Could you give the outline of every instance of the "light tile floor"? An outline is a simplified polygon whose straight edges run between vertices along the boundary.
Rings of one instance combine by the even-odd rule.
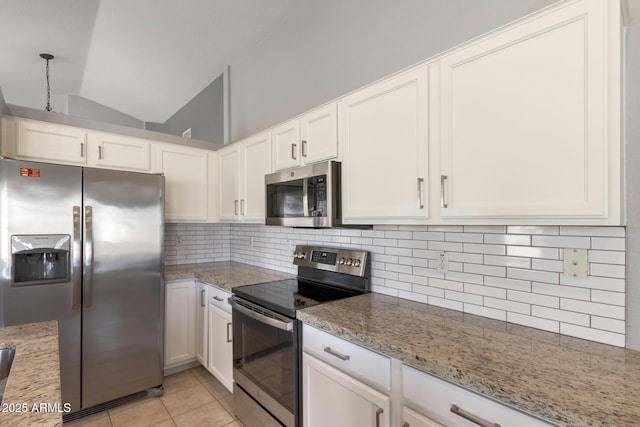
[[[163,427],[190,427],[194,426],[213,427],[241,427],[232,415],[231,404],[231,393],[207,371],[201,366],[171,375],[164,378],[164,395],[159,398],[147,398],[87,417],[64,424],[64,427],[148,427],[152,426]]]

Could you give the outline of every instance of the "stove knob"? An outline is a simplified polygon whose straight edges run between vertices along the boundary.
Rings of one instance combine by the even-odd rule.
[[[299,252],[296,254],[296,258],[300,259],[304,259],[306,257],[306,253],[304,252]]]
[[[342,257],[338,260],[338,264],[342,264],[341,265],[345,264],[345,260],[346,261],[344,257]]]
[[[351,258],[347,259],[346,264],[346,265],[351,266],[353,263],[353,261]]]
[[[355,259],[353,265],[355,267],[360,267],[361,263],[362,262],[358,259]]]

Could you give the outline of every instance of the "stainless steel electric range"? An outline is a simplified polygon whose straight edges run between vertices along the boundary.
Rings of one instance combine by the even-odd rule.
[[[296,427],[301,425],[301,354],[302,344],[301,323],[296,318],[296,310],[368,292],[370,285],[370,255],[365,251],[298,245],[293,255],[293,263],[298,266],[298,274],[296,278],[234,288],[231,299],[233,328],[233,370],[234,384],[233,405],[235,414],[246,427],[256,427],[279,426]]]

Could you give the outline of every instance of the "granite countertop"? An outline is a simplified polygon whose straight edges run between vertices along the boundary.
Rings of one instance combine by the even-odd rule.
[[[640,352],[593,342],[384,295],[371,293],[299,310],[297,316],[303,322],[399,360],[406,364],[560,425],[569,426],[623,426],[640,425]]]
[[[0,344],[16,344],[16,353],[8,379],[0,411],[0,424],[14,427],[29,426],[62,426],[62,417],[63,403],[61,397],[58,345],[58,333],[56,321],[43,322],[0,328]],[[16,405],[21,409],[26,408],[26,412],[17,412]],[[49,404],[49,408],[44,407],[40,410],[42,404]]]
[[[260,267],[234,262],[227,261],[223,262],[218,262],[180,265],[176,266],[165,266],[165,281],[171,281],[185,279],[194,278],[229,291],[237,286],[268,282],[295,277],[294,275]]]

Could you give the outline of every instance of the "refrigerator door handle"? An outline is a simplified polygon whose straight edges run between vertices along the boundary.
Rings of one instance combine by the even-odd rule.
[[[85,241],[84,264],[84,302],[85,308],[90,308],[92,304],[92,294],[93,258],[93,235],[92,206],[85,206]]]
[[[81,244],[82,239],[81,232],[81,215],[80,206],[73,206],[73,232],[72,251],[73,255],[72,264],[72,309],[76,310],[80,309],[82,291],[81,287],[82,283],[81,270],[81,262],[82,264],[81,255],[82,251]]]

